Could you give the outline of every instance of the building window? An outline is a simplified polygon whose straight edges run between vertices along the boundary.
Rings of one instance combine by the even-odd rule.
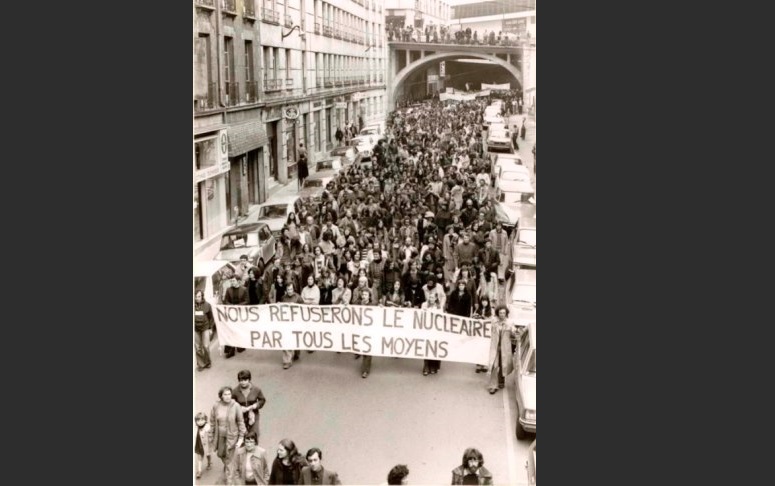
[[[314,114],[315,131],[315,135],[316,145],[317,151],[322,151],[323,149],[322,145],[321,130],[320,115],[320,111],[315,111]]]
[[[257,99],[257,83],[255,82],[253,49],[253,45],[252,41],[246,40],[244,44],[244,51],[245,59],[244,63],[245,67],[246,97],[246,101],[251,102],[255,102]]]

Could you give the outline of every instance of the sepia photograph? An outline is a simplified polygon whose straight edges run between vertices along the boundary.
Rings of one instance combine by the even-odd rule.
[[[193,283],[194,329],[192,357],[193,437],[192,485],[305,484],[536,485],[536,0],[193,0]]]

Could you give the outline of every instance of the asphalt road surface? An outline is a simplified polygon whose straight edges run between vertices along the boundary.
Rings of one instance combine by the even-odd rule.
[[[496,484],[526,484],[525,463],[530,440],[517,441],[515,437],[515,416],[513,375],[507,379],[507,387],[494,395],[487,393],[485,374],[476,374],[474,364],[443,362],[439,374],[425,377],[421,373],[423,360],[374,357],[371,374],[366,380],[360,377],[360,360],[354,360],[353,355],[319,351],[312,354],[302,351],[301,359],[288,370],[282,370],[280,351],[247,350],[228,360],[222,359],[214,346],[212,368],[194,374],[195,410],[207,413],[216,401],[218,388],[224,385],[237,386],[237,371],[248,369],[268,400],[260,414],[260,445],[268,450],[270,461],[275,456],[278,442],[284,438],[292,438],[303,453],[312,446],[322,448],[324,467],[337,471],[344,484],[386,484],[389,469],[399,463],[409,465],[409,484],[450,484],[452,469],[460,464],[463,452],[469,446],[482,450],[487,468],[492,472]],[[220,459],[213,455],[213,468],[204,474],[195,484],[215,484],[222,469]]]

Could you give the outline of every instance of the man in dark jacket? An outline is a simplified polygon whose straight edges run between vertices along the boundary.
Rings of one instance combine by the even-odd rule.
[[[473,260],[474,255],[478,252],[478,248],[476,244],[472,243],[468,232],[463,235],[463,241],[456,246],[455,251],[456,259],[459,268],[465,265],[470,266]]]
[[[234,275],[231,280],[231,287],[226,290],[225,296],[223,301],[224,305],[249,305],[249,297],[247,289],[243,286],[241,284],[240,280]],[[238,352],[243,352],[245,348],[236,348],[228,345],[224,347],[224,354],[227,359],[235,355],[235,349]]]
[[[322,462],[322,452],[319,448],[313,447],[306,453],[306,458],[309,465],[302,468],[300,481],[299,484],[304,485],[338,485],[342,484],[336,472],[324,469]]]
[[[498,273],[498,269],[500,262],[500,256],[498,251],[493,248],[491,239],[487,239],[485,242],[485,247],[479,251],[479,257],[480,261],[484,264],[486,271],[495,273],[496,274]]]
[[[259,411],[264,405],[266,401],[261,389],[251,382],[251,372],[248,370],[242,370],[237,373],[239,385],[232,389],[232,394],[233,398],[242,408],[244,421],[247,428],[248,432],[255,432],[257,439],[260,435],[259,428]]]

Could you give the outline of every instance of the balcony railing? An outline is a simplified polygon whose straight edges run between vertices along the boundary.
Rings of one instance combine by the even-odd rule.
[[[333,81],[334,81],[332,77],[325,77],[324,80],[324,85],[326,88],[330,88],[333,87],[334,83]]]
[[[319,88],[325,87],[324,86],[324,82],[325,82],[323,77],[318,77],[316,83],[316,87]]]
[[[378,80],[381,84],[382,83],[384,82],[384,78],[382,73],[378,74]]]
[[[284,19],[284,25],[289,28],[292,27],[293,23],[292,17],[288,14],[285,14]]]
[[[264,92],[273,91],[278,91],[282,89],[282,79],[274,79],[264,78]]]
[[[285,85],[286,89],[293,89],[294,83],[294,82],[293,78],[286,78],[285,81]]]
[[[333,30],[331,26],[327,25],[324,25],[323,28],[323,35],[325,36],[332,37]]]
[[[204,7],[215,10],[214,9],[214,0],[196,0],[196,5]]]
[[[245,101],[249,103],[255,103],[258,99],[257,95],[258,91],[258,85],[257,81],[247,81],[246,84],[246,99]]]
[[[317,23],[317,21],[314,25],[314,33],[316,34],[320,34],[321,32],[321,27],[320,23]]]
[[[239,96],[239,82],[226,82],[226,104],[229,106],[234,106],[238,105],[240,101]]]
[[[243,16],[249,18],[255,18],[255,0],[243,0]]]
[[[195,111],[200,112],[210,110],[215,108],[216,90],[216,83],[208,83],[207,97],[198,99],[195,100]]]
[[[222,2],[222,10],[227,13],[229,13],[233,15],[236,15],[237,11],[236,6],[236,0],[221,0]]]
[[[278,24],[279,26],[279,13],[271,9],[262,8],[262,19],[264,22]]]

